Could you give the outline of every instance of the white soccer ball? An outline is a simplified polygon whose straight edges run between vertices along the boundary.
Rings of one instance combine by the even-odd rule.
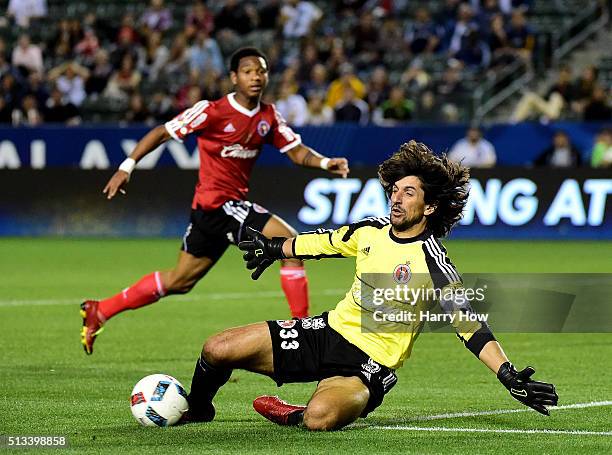
[[[163,374],[155,374],[144,377],[134,387],[131,394],[131,410],[134,417],[142,426],[158,426],[162,427],[169,426],[176,424],[184,413],[188,410],[187,394],[179,381],[171,376]]]

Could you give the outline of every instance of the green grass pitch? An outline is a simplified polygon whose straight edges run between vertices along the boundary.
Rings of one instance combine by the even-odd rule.
[[[96,343],[94,356],[86,357],[79,343],[80,319],[77,306],[84,297],[101,298],[122,289],[149,271],[172,267],[177,254],[178,240],[101,240],[1,239],[0,248],[0,435],[67,435],[74,453],[353,453],[612,453],[612,435],[562,433],[571,431],[608,432],[612,431],[612,406],[559,409],[549,419],[532,412],[481,415],[427,420],[422,417],[450,413],[521,409],[491,373],[450,334],[424,334],[417,342],[412,357],[399,372],[399,382],[379,409],[350,429],[331,433],[310,433],[301,429],[277,427],[254,412],[250,402],[260,394],[277,394],[291,402],[304,403],[316,384],[291,384],[279,389],[267,378],[238,370],[216,398],[217,418],[213,423],[161,429],[140,427],[132,418],[128,404],[130,390],[143,375],[159,372],[172,374],[189,387],[193,366],[205,338],[221,329],[261,320],[287,317],[287,307],[280,290],[278,273],[271,268],[258,282],[251,282],[236,249],[231,250],[190,295],[171,297],[141,310],[124,313],[111,321]],[[507,353],[520,368],[531,363],[537,370],[536,377],[556,383],[562,405],[612,400],[612,334],[503,334],[498,335]],[[612,242],[447,242],[449,253],[461,272],[612,272]],[[331,309],[351,282],[354,261],[335,259],[308,263],[313,313]],[[525,432],[548,429],[558,433]],[[417,431],[406,427],[432,428]],[[399,426],[404,428],[386,429],[382,426]]]

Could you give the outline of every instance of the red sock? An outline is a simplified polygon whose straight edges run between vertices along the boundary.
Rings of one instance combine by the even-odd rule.
[[[281,276],[281,285],[287,299],[291,311],[292,317],[304,317],[308,316],[309,301],[308,292],[308,281],[305,270],[303,266],[281,266],[280,272]]]
[[[100,316],[106,321],[118,313],[128,309],[135,309],[151,303],[155,302],[164,296],[165,292],[161,280],[160,272],[155,272],[141,278],[137,283],[125,289],[120,293],[112,297],[99,302],[98,311]]]

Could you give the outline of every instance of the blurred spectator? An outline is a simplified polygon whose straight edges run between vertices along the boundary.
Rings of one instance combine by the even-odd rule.
[[[172,101],[169,96],[162,92],[158,91],[153,94],[151,98],[150,102],[148,102],[149,110],[151,114],[157,122],[164,122],[174,117],[174,113],[172,110]]]
[[[189,63],[191,70],[196,69],[202,73],[212,71],[219,75],[220,75],[224,72],[223,59],[218,45],[215,39],[211,37],[204,31],[198,31],[195,41],[188,51],[189,55]]]
[[[458,6],[457,15],[457,20],[453,23],[451,22],[447,40],[449,50],[452,55],[456,54],[461,48],[464,36],[467,35],[470,30],[477,30],[478,26],[473,19],[473,9],[468,4],[462,3]]]
[[[509,45],[515,50],[520,58],[526,63],[530,63],[532,53],[535,46],[535,36],[533,31],[527,23],[524,12],[520,9],[514,9],[512,13],[510,22],[506,33]]]
[[[515,9],[520,9],[526,12],[530,10],[533,4],[534,0],[499,0],[499,4],[501,9],[503,13],[507,15],[511,13]]]
[[[170,10],[164,6],[164,0],[150,0],[150,6],[143,14],[140,20],[140,24],[144,26],[147,32],[156,31],[162,32],[169,29],[172,25],[172,14]]]
[[[85,87],[87,94],[99,94],[103,92],[113,71],[112,65],[110,64],[108,52],[104,49],[100,49],[95,54],[93,66],[90,70],[90,76],[86,79]]]
[[[597,84],[598,71],[595,66],[589,66],[584,69],[580,78],[574,83],[574,99],[571,104],[573,112],[580,114],[584,112],[584,108],[590,99]]]
[[[9,106],[4,98],[0,96],[0,124],[8,124],[12,123],[12,110],[10,106]]]
[[[189,40],[194,38],[199,31],[203,31],[210,35],[212,35],[215,26],[214,21],[214,16],[207,8],[203,1],[199,0],[192,7],[187,14],[185,21],[185,35]]]
[[[301,95],[294,92],[290,83],[288,81],[280,84],[277,100],[275,105],[277,109],[290,125],[298,127],[305,125],[308,120],[308,107],[306,101]]]
[[[208,100],[215,100],[220,98],[227,93],[222,92],[219,82],[219,75],[212,72],[206,72],[201,79],[202,81],[200,85],[202,92],[202,98]]]
[[[580,152],[572,145],[568,136],[564,131],[559,130],[554,135],[552,145],[543,151],[533,163],[537,166],[562,167],[577,167],[581,165],[582,161]]]
[[[502,27],[503,25],[503,20],[502,11],[499,5],[499,0],[483,0],[477,10],[477,14],[476,19],[479,28],[483,33],[487,34],[491,32],[491,28],[494,17],[502,17]]]
[[[437,48],[440,42],[440,38],[444,31],[431,20],[430,14],[428,9],[424,7],[420,7],[416,9],[414,21],[409,22],[404,35],[404,38],[410,49],[411,53],[416,55],[422,53],[433,53]]]
[[[281,0],[264,0],[259,4],[258,8],[259,24],[259,28],[265,30],[272,30],[276,28],[278,24],[280,15],[281,4]]]
[[[46,82],[42,73],[34,72],[29,75],[27,82],[27,93],[33,95],[36,99],[38,106],[44,106],[49,96],[49,93],[46,87]]]
[[[140,52],[137,67],[138,71],[145,77],[152,81],[157,81],[160,72],[169,59],[169,52],[167,47],[162,44],[162,36],[160,32],[153,31],[148,35],[146,47]]]
[[[119,100],[127,100],[129,96],[138,90],[141,79],[141,75],[135,68],[134,61],[130,55],[126,55],[123,59],[120,68],[112,74],[110,78],[103,94],[107,97]]]
[[[591,98],[584,108],[583,120],[592,122],[601,121],[608,121],[612,120],[612,109],[610,106],[608,97],[605,89],[601,86],[597,85],[594,89]]]
[[[297,79],[300,84],[307,82],[311,74],[312,69],[315,65],[319,63],[319,59],[318,50],[314,43],[308,43],[303,46],[302,50],[299,55],[299,58],[297,62],[298,66],[297,73]]]
[[[51,82],[55,82],[57,87],[62,93],[63,97],[68,101],[78,107],[82,104],[86,96],[85,87],[85,83],[89,76],[89,70],[74,62],[66,62],[48,72],[48,78]]]
[[[319,7],[309,1],[291,0],[287,0],[280,11],[280,23],[283,28],[283,34],[285,38],[300,38],[308,35],[312,32],[318,21],[322,18],[323,14]]]
[[[417,58],[412,61],[408,69],[400,76],[400,84],[407,88],[408,92],[419,93],[427,88],[431,81],[431,76],[427,73],[423,67],[423,63],[421,59]]]
[[[431,122],[440,120],[440,108],[436,100],[434,93],[430,90],[426,90],[420,95],[419,102],[416,107],[417,113],[416,117],[418,121],[427,122]]]
[[[184,35],[180,34],[175,37],[172,45],[167,63],[162,68],[161,72],[166,78],[170,79],[183,76],[188,69],[188,52],[186,40]]]
[[[71,125],[76,125],[80,123],[80,115],[78,110],[74,104],[64,101],[62,93],[58,88],[53,88],[43,111],[43,115],[45,122],[52,123],[65,123]]]
[[[325,97],[320,92],[313,92],[308,99],[308,115],[307,124],[316,126],[327,125],[331,125],[334,121],[334,111],[329,106],[325,104]]]
[[[574,100],[574,88],[571,81],[571,71],[569,67],[565,66],[560,68],[557,81],[549,91],[544,98],[533,92],[529,91],[524,94],[518,103],[511,118],[514,123],[523,121],[534,115],[542,116],[545,122],[558,119],[560,116],[564,107],[569,105]]]
[[[386,100],[389,96],[390,90],[390,86],[387,72],[383,66],[377,66],[372,73],[367,85],[365,101],[368,103],[370,111],[372,112]]]
[[[339,122],[345,122],[358,123],[361,125],[367,125],[369,118],[369,108],[366,102],[359,98],[356,93],[350,82],[345,82],[342,88],[343,90],[343,95],[340,101],[335,107],[335,119]]]
[[[496,163],[496,153],[492,144],[482,137],[482,132],[479,127],[472,126],[467,131],[466,137],[458,141],[452,148],[447,157],[454,162],[461,163],[466,166],[476,168],[486,168],[493,167]]]
[[[435,21],[442,26],[447,30],[454,24],[458,12],[459,6],[462,0],[445,0],[443,6],[437,10],[435,17]]]
[[[379,52],[379,31],[372,12],[366,10],[361,15],[358,24],[352,29],[352,36],[354,40],[353,52],[354,54],[354,61],[357,66],[361,68],[366,68],[377,63],[380,57]]]
[[[461,63],[456,60],[453,59],[449,60],[448,65],[443,74],[441,80],[437,81],[436,90],[438,96],[448,99],[453,99],[464,92],[464,87],[462,82]]]
[[[29,35],[23,34],[19,37],[17,46],[14,49],[12,55],[12,65],[18,69],[20,69],[25,76],[31,72],[43,72],[43,58],[41,48],[37,45],[31,43]]]
[[[380,31],[379,42],[379,49],[383,50],[385,55],[402,55],[405,51],[404,33],[400,24],[397,18],[392,16],[384,18]]]
[[[474,71],[482,70],[488,67],[490,62],[490,51],[488,45],[482,40],[478,31],[474,29],[467,32],[463,37],[461,47],[455,55],[455,58],[463,63],[468,68]]]
[[[72,58],[72,54],[73,50],[80,38],[72,27],[70,21],[67,19],[60,19],[57,25],[57,29],[53,37],[47,43],[47,55],[51,55],[56,58],[63,60]]]
[[[379,125],[392,126],[396,124],[410,121],[412,119],[414,107],[414,103],[406,98],[404,91],[400,86],[396,86],[391,89],[389,97],[373,114],[373,122]]]
[[[142,95],[136,93],[131,96],[129,101],[128,108],[124,115],[123,120],[130,123],[151,123],[153,120],[153,118],[146,107]]]
[[[22,87],[18,84],[16,79],[14,75],[9,72],[4,75],[1,82],[0,95],[4,100],[9,109],[11,110],[16,107],[21,100],[23,93]]]
[[[591,166],[597,168],[608,168],[612,167],[612,128],[605,128],[597,135],[591,155]]]
[[[42,123],[43,118],[38,107],[37,101],[34,96],[29,94],[23,97],[19,107],[15,108],[12,113],[12,122],[13,126],[36,126]]]
[[[95,32],[93,29],[85,29],[83,38],[76,45],[74,50],[77,57],[78,57],[82,64],[86,65],[90,65],[93,61],[94,57],[96,53],[100,48],[100,44]]]
[[[137,31],[134,17],[131,13],[127,13],[122,16],[121,23],[117,33],[116,39],[117,43],[123,43],[129,45],[137,43],[139,40],[139,35]]]
[[[138,51],[140,47],[139,40],[140,38],[134,27],[134,17],[130,14],[125,14],[122,19],[122,23],[117,38],[117,43],[110,48],[110,60],[114,68],[118,68],[126,55],[130,55],[136,62],[138,58]]]
[[[239,35],[244,35],[250,32],[256,27],[258,19],[256,10],[253,5],[249,4],[241,5],[238,0],[225,0],[224,5],[214,19],[216,31],[229,30]],[[222,38],[218,37],[219,41]]]
[[[175,102],[178,107],[182,110],[192,106],[189,101],[188,97],[189,93],[192,88],[199,88],[201,77],[201,73],[197,68],[189,69],[189,74],[187,82],[178,89],[175,96]]]
[[[309,80],[301,85],[301,93],[304,97],[309,98],[315,93],[323,96],[324,98],[327,93],[329,88],[329,84],[327,78],[327,68],[322,64],[318,63],[312,67]]]
[[[504,19],[502,14],[496,14],[491,17],[488,38],[487,42],[491,53],[491,64],[494,68],[498,66],[507,64],[515,60],[515,51],[511,46],[504,23]]]
[[[340,66],[340,77],[331,83],[327,95],[327,104],[331,107],[335,107],[341,100],[345,98],[346,92],[346,85],[349,85],[353,90],[354,96],[360,99],[364,97],[365,93],[365,86],[361,80],[354,74],[354,70],[352,64],[346,63]]]
[[[9,0],[7,11],[7,16],[14,18],[17,25],[23,28],[29,28],[31,19],[38,19],[47,15],[47,4],[46,0]]]

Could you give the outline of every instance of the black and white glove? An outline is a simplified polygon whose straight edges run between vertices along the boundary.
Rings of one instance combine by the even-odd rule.
[[[262,233],[250,227],[247,227],[247,233],[252,240],[247,241],[243,241],[238,244],[239,249],[245,251],[243,258],[246,262],[246,267],[250,270],[255,269],[251,275],[253,280],[257,280],[262,273],[276,260],[281,259],[285,259],[282,249],[284,243],[286,239],[285,237],[274,237],[271,239],[266,238]]]
[[[542,414],[546,415],[550,415],[546,406],[556,406],[558,402],[558,397],[553,384],[532,380],[531,377],[535,372],[533,368],[529,366],[518,372],[510,362],[504,362],[498,371],[497,376],[499,380],[509,391],[512,397]]]

